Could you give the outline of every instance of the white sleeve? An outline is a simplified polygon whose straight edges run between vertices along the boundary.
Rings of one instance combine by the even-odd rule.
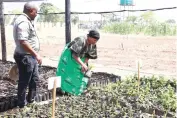
[[[17,36],[18,38],[16,39],[21,40],[28,40],[30,30],[29,29],[29,23],[27,22],[24,22],[20,23],[17,27]]]

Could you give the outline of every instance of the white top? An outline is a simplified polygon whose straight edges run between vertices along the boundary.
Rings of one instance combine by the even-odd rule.
[[[26,14],[23,14],[21,15],[15,20],[13,26],[14,24],[13,31],[13,35],[16,46],[15,51],[15,53],[26,54],[28,54],[28,52],[26,52],[23,48],[20,43],[20,40],[24,40],[28,42],[33,49],[38,52],[39,50],[39,40],[36,33],[34,26],[31,20]]]

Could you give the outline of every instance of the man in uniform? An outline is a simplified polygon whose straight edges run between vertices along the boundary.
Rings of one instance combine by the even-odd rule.
[[[37,8],[34,3],[30,2],[29,2],[24,5],[24,7],[23,14],[18,17],[15,21],[14,24],[13,33],[14,39],[16,46],[14,53],[14,58],[18,68],[19,73],[18,90],[17,94],[18,98],[18,105],[21,109],[22,108],[29,103],[33,103],[36,93],[36,85],[39,78],[38,71],[38,64],[42,64],[42,60],[38,52],[39,50],[39,40],[36,33],[33,22],[35,18],[37,15]],[[29,88],[28,95],[26,101],[26,90],[28,86]]]
[[[72,55],[75,60],[80,64],[82,69],[81,71],[84,72],[88,71],[88,63],[89,59],[96,59],[97,57],[97,49],[96,44],[99,39],[100,39],[100,35],[98,31],[94,30],[90,30],[88,34],[87,33],[87,37],[76,37],[71,43],[70,50],[71,48]],[[84,57],[86,58],[84,62],[81,61],[81,57],[82,58]]]

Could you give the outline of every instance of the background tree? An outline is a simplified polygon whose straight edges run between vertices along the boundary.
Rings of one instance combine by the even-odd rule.
[[[172,24],[176,24],[176,21],[173,19],[168,19],[167,21],[166,19],[166,23]]]
[[[79,22],[79,16],[77,15],[72,15],[71,18],[72,23],[75,25]]]
[[[57,22],[64,22],[64,18],[62,14],[49,14],[52,13],[58,13],[63,11],[61,10],[52,4],[50,3],[43,3],[40,5],[40,9],[39,12],[41,13],[43,13],[39,16],[38,21],[41,22],[47,23],[45,22],[50,23],[51,21],[53,27],[54,26],[55,26]]]
[[[129,22],[135,24],[137,20],[137,17],[135,16],[130,16],[126,18],[126,22]]]

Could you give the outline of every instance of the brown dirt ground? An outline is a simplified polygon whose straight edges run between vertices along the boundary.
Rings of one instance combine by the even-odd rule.
[[[159,72],[163,73],[176,74],[176,56],[177,58],[176,51],[176,44],[177,38],[175,37],[166,37],[168,36],[160,37],[155,37],[139,35],[134,35],[122,36],[114,34],[109,34],[101,33],[101,38],[99,42],[98,43],[98,59],[90,61],[96,65],[103,65],[104,67],[111,66],[116,68],[125,69],[135,69],[136,67],[136,63],[135,63],[137,59],[141,59],[142,61],[142,70],[148,72]],[[38,30],[41,44],[41,49],[40,53],[42,57],[49,58],[49,59],[58,60],[61,53],[63,49],[65,42],[65,34],[64,29],[52,28],[40,28],[42,29]],[[14,43],[12,37],[12,31],[10,31],[7,27],[6,32],[7,42],[7,51],[8,55],[13,55],[14,47]],[[82,35],[86,33],[86,31],[80,31],[73,28],[72,31],[72,39],[78,35]],[[1,53],[1,49],[0,47],[0,51]]]

